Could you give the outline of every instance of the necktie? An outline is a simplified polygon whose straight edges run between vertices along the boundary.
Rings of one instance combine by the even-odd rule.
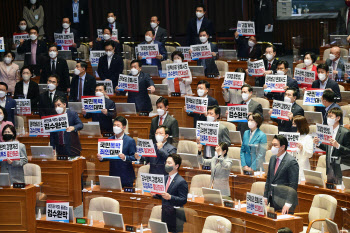
[[[110,25],[112,30],[114,29],[114,25],[112,24]]]
[[[168,188],[170,185],[171,178],[169,175],[168,179],[165,190],[166,193],[168,189]]]
[[[269,63],[268,70],[271,70],[271,63]]]
[[[274,176],[275,175],[279,166],[280,161],[279,160],[281,159],[277,158],[275,166]]]
[[[65,132],[61,131],[59,133],[59,145],[64,145],[63,137],[64,133]]]
[[[159,126],[163,124],[163,117],[160,117]]]
[[[67,28],[66,30],[65,28],[65,34],[69,33],[68,32]]]
[[[83,81],[82,83],[82,79],[80,76],[79,81],[80,79],[79,86],[79,91],[78,98],[76,98],[80,101],[79,102],[81,101],[81,97],[83,93],[82,94],[83,90],[82,87]]]
[[[52,60],[52,74],[55,74],[56,73],[56,69],[55,60]]]
[[[178,93],[180,93],[180,89],[179,82],[178,78],[175,78],[174,81],[174,91]]]
[[[53,102],[52,97],[53,93],[51,91],[50,93],[50,98],[49,96],[50,100],[51,104]]]

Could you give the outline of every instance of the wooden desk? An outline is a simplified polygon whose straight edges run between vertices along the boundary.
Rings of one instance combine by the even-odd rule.
[[[43,184],[42,188],[42,192],[46,194],[49,200],[65,201],[70,202],[70,205],[76,207],[82,204],[82,196],[81,189],[82,191],[81,177],[86,166],[86,159],[79,159],[72,161],[54,160],[46,161],[35,159],[30,158],[29,156],[28,161],[31,163],[38,164],[41,168],[42,180]]]
[[[35,232],[35,216],[36,194],[36,187],[33,185],[29,185],[22,189],[6,188],[0,189],[0,232],[26,232],[30,233]]]

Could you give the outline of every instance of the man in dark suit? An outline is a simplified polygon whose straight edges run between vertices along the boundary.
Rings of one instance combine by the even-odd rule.
[[[167,60],[167,52],[164,45],[160,42],[155,40],[155,33],[153,29],[151,28],[147,29],[146,28],[145,37],[145,41],[144,41],[139,44],[156,44],[158,45],[159,55],[156,56],[156,58],[145,59],[138,55],[138,59],[141,60],[143,65],[147,65],[158,66],[158,70],[162,70],[161,60],[162,61]]]
[[[348,170],[346,174],[342,174],[341,166],[345,163],[345,164],[349,165],[350,145],[350,131],[340,125],[340,122],[343,117],[342,109],[338,108],[333,108],[328,111],[328,125],[333,127],[333,135],[330,141],[331,145],[321,144],[318,137],[314,137],[314,144],[318,147],[326,152],[326,164],[327,182],[335,184],[342,184],[342,175],[347,175],[349,174]]]
[[[198,97],[207,98],[208,100],[208,106],[211,106],[218,105],[218,103],[216,99],[208,95],[209,90],[210,88],[210,84],[208,81],[204,80],[200,80],[197,84],[197,91]],[[189,116],[193,117],[194,121],[194,127],[195,129],[197,125],[197,121],[207,121],[207,116],[206,112],[205,114],[192,113],[187,113]],[[186,112],[186,109],[185,110]]]
[[[74,38],[74,42],[72,46],[71,47],[61,46],[61,50],[71,50],[73,60],[78,57],[77,50],[80,46],[80,35],[78,31],[76,29],[72,28],[71,27],[71,21],[69,17],[64,17],[62,20],[62,27],[55,32],[57,33],[66,34],[73,33]]]
[[[257,37],[255,36],[250,36],[248,40],[244,37],[239,36],[239,34],[236,30],[235,35],[235,39],[237,46],[238,53],[237,56],[238,58],[242,58],[249,59],[247,58],[254,59],[258,59],[260,58],[262,54],[261,50],[261,46],[257,44]]]
[[[176,145],[179,139],[179,130],[178,121],[172,116],[167,112],[169,107],[168,99],[164,98],[165,97],[160,97],[156,102],[158,116],[152,119],[150,131],[149,138],[153,140],[154,143],[156,143],[155,133],[157,128],[162,125],[167,127],[169,130],[169,136],[167,141],[168,143]]]
[[[56,109],[56,114],[62,114],[67,113],[68,119],[69,127],[67,127],[66,131],[54,132],[50,133],[50,144],[56,152],[57,155],[64,155],[73,157],[80,156],[81,146],[79,137],[78,132],[83,128],[83,124],[80,119],[77,113],[66,109],[67,103],[67,99],[59,96],[54,100],[55,111]]]
[[[113,132],[113,120],[116,115],[116,109],[115,104],[112,100],[105,98],[105,109],[102,109],[102,113],[86,113],[85,109],[82,109],[82,114],[83,114],[85,118],[92,118],[93,123],[94,122],[99,122],[100,126],[101,132]],[[106,88],[104,84],[101,83],[97,84],[96,83],[95,96],[106,96]]]
[[[289,121],[279,119],[275,118],[271,118],[271,120],[277,122],[278,124],[278,128],[279,132],[295,132],[298,130],[297,129],[292,127],[293,117],[298,115],[303,116],[304,116],[304,109],[299,105],[295,102],[297,97],[296,89],[292,88],[288,88],[285,94],[284,98],[284,102],[288,103],[292,103],[292,108],[290,113],[288,113]],[[272,110],[269,111],[270,117],[272,113]]]
[[[346,0],[345,2],[346,6],[345,6],[338,11],[337,23],[336,27],[336,31],[337,35],[350,35],[350,25],[348,25],[349,21],[349,19],[347,22],[348,16],[348,14],[350,5],[350,1]]]
[[[196,17],[189,20],[187,27],[187,40],[188,46],[198,44],[200,44],[199,37],[199,32],[202,30],[206,29],[209,35],[215,35],[214,25],[213,25],[212,21],[205,17],[206,11],[206,7],[202,4],[200,4],[196,6]]]
[[[265,72],[263,76],[257,77],[255,79],[255,85],[261,87],[265,84],[265,76],[268,75],[276,73],[277,68],[277,64],[278,60],[276,58],[276,47],[273,45],[268,45],[265,50],[265,58],[263,59],[265,68]]]
[[[112,11],[108,11],[107,14],[107,21],[108,21],[103,27],[103,28],[108,27],[112,29],[117,29],[118,31],[118,40],[115,42],[118,42],[120,45],[121,46],[124,42],[127,36],[126,31],[124,25],[116,21],[116,16],[114,12]]]
[[[1,106],[6,109],[7,115],[7,120],[13,122],[11,123],[15,124],[15,115],[16,101],[11,98],[12,97],[7,96],[8,89],[8,85],[6,83],[2,82],[0,82],[0,106]]]
[[[267,26],[269,30],[272,27],[273,23],[273,15],[272,4],[271,0],[256,0],[254,1],[255,5],[255,10],[253,16],[253,20],[255,23],[255,27],[256,35],[258,35],[261,40],[267,42],[272,42],[273,37],[272,36],[272,32],[265,32],[265,27]]]
[[[106,27],[102,29],[103,31],[103,38],[102,40],[99,36],[94,42],[90,42],[90,47],[92,47],[92,50],[105,50],[105,43],[108,42],[112,43],[114,46],[115,50],[115,54],[122,56],[121,50],[122,51],[121,47],[122,47],[119,43],[111,39],[112,35],[112,30],[110,27]]]
[[[156,144],[154,145],[157,157],[142,157],[136,153],[135,156],[136,159],[141,159],[141,164],[144,160],[148,164],[150,164],[150,168],[149,173],[152,174],[166,174],[164,167],[166,160],[168,157],[170,155],[177,152],[177,148],[175,147],[171,144],[167,142],[167,140],[169,136],[169,129],[165,126],[162,125],[157,128],[155,135],[156,140]]]
[[[104,43],[104,48],[107,54],[99,58],[98,69],[97,71],[101,80],[110,81],[112,81],[113,87],[114,88],[116,87],[118,83],[119,75],[122,74],[124,68],[124,64],[123,60],[120,56],[115,53],[115,45],[112,41],[108,41]]]
[[[323,89],[327,89],[331,90],[335,93],[335,97],[336,97],[334,102],[339,102],[341,101],[341,97],[340,90],[338,83],[328,77],[329,75],[329,66],[325,64],[319,64],[317,67],[318,78],[320,79],[314,81],[312,84],[312,88]]]
[[[80,36],[85,37],[89,36],[89,15],[88,4],[88,0],[66,0],[67,3],[65,4],[64,15],[69,17],[72,21],[71,27],[75,29],[79,32]]]
[[[329,59],[328,57],[325,63],[328,67],[332,67],[333,72],[332,76],[333,75],[332,79],[336,81],[344,81],[345,67],[343,58],[341,58],[340,53],[340,48],[336,46],[334,48],[333,46],[330,50]],[[347,74],[346,77],[348,77]]]
[[[48,90],[40,95],[39,100],[39,112],[40,116],[42,116],[55,115],[56,113],[53,100],[54,101],[57,97],[61,97],[67,99],[65,93],[58,90],[57,89],[58,86],[60,81],[59,77],[57,74],[53,74],[48,77],[47,84],[48,84],[47,88]]]
[[[167,39],[167,30],[159,26],[160,22],[158,16],[152,16],[150,22],[150,24],[151,28],[155,31],[155,41],[158,41],[161,42],[164,46]]]
[[[327,125],[328,112],[332,109],[335,108],[340,108],[340,106],[336,103],[335,102],[335,93],[332,91],[327,89],[327,90],[324,91],[321,100],[322,100],[322,104],[326,107],[316,107],[316,111],[321,112],[323,117],[323,124]],[[343,125],[343,118],[341,118],[340,121],[340,125]]]
[[[241,88],[242,97],[243,101],[239,104],[243,104],[248,105],[248,115],[251,114],[257,113],[261,115],[262,119],[263,117],[263,112],[262,105],[259,103],[253,100],[252,101],[253,89],[249,84],[244,84]],[[242,138],[243,136],[245,131],[248,130],[249,130],[248,123],[246,122],[239,122],[237,126],[237,130],[240,131],[241,135]]]
[[[46,59],[44,63],[43,64],[43,68],[41,74],[40,80],[40,84],[46,84],[48,80],[48,77],[52,74],[57,74],[60,79],[59,85],[56,89],[63,92],[68,92],[68,90],[70,86],[70,81],[69,70],[68,65],[65,59],[59,58],[57,57],[58,53],[58,51],[57,46],[53,45],[52,44],[49,48],[49,55],[50,59]]]
[[[155,89],[153,80],[151,78],[148,74],[141,72],[142,62],[139,60],[133,60],[130,66],[131,70],[130,71],[132,76],[138,77],[138,85],[139,91],[137,92],[129,92],[127,102],[130,103],[135,103],[137,112],[150,112],[153,110],[150,98],[148,94],[148,90],[150,90],[152,94],[153,92],[154,94]],[[118,85],[116,88],[116,92],[118,92]]]
[[[123,144],[122,153],[118,155],[120,159],[103,159],[98,153],[97,158],[102,162],[109,161],[109,176],[119,176],[123,187],[133,187],[133,183],[135,179],[135,173],[132,165],[132,161],[135,161],[136,144],[134,139],[124,133],[127,125],[127,120],[122,116],[118,116],[114,119],[113,126],[113,131],[115,135],[108,139],[123,139]]]
[[[45,42],[41,40],[38,40],[39,31],[38,27],[35,26],[29,29],[29,34],[30,40],[25,40],[25,41],[21,38],[19,47],[17,48],[17,52],[20,54],[27,53],[31,55],[25,56],[24,65],[30,65],[33,67],[35,75],[40,75],[40,69],[42,69],[42,66],[43,60],[47,53],[47,47]]]
[[[264,194],[265,204],[273,205],[272,199],[274,194],[272,191],[272,185],[284,185],[293,188],[296,192],[298,187],[299,173],[299,167],[298,163],[294,157],[286,152],[288,145],[288,141],[284,136],[280,135],[276,135],[272,141],[272,149],[271,147],[272,156],[270,159],[268,168]],[[286,202],[282,209],[282,214],[288,214],[288,212],[293,203],[292,200],[288,200],[288,196]],[[277,211],[281,209],[275,209]]]
[[[70,96],[69,100],[73,102],[80,102],[81,100],[81,96],[92,96],[95,94],[96,80],[94,77],[86,73],[87,67],[87,63],[83,61],[81,61],[76,64],[76,67],[74,71],[75,75],[71,82],[70,95]]]

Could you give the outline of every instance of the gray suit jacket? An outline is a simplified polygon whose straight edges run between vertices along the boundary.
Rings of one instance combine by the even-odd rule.
[[[224,125],[223,124],[219,124],[219,138],[218,142],[225,142],[229,144],[230,146],[231,142],[229,135],[229,131],[228,128]],[[214,157],[215,153],[215,148],[214,146],[210,146],[211,153],[211,157]],[[206,159],[208,157],[206,151],[207,146],[204,146],[204,151],[203,155]]]
[[[263,109],[261,104],[251,99],[248,105],[248,114],[249,112],[254,113],[259,113],[263,119]],[[243,136],[245,131],[248,130],[249,130],[248,123],[246,122],[239,122],[237,126],[237,130],[240,131],[241,135],[242,138]],[[241,103],[242,104],[244,104],[243,100]]]
[[[346,24],[347,10],[348,7],[346,6],[342,8],[341,8],[338,13],[337,23],[336,28],[337,35],[349,35],[350,33],[350,27],[346,28]]]
[[[178,142],[179,133],[179,129],[178,122],[175,118],[168,113],[162,125],[164,125],[170,130],[169,137],[167,141],[168,143],[173,144]],[[155,133],[158,126],[159,118],[159,116],[157,116],[152,119],[150,131],[149,135],[149,139],[152,139],[155,144],[156,142],[155,137]]]
[[[158,25],[158,29],[156,35],[155,40],[161,42],[164,46],[167,39],[167,30],[159,26]]]
[[[1,173],[9,173],[11,184],[16,183],[25,183],[23,166],[28,162],[25,145],[21,143],[19,143],[19,150],[21,159],[18,161],[13,161],[13,163],[11,165],[6,162],[8,161],[2,161],[1,164]]]
[[[340,56],[339,61],[337,65],[337,69],[336,69],[340,74],[341,72],[340,77],[337,75],[338,76],[334,76],[334,78],[342,78],[344,77],[345,68],[344,61]],[[327,59],[325,63],[328,66],[332,66],[332,60],[328,59]]]

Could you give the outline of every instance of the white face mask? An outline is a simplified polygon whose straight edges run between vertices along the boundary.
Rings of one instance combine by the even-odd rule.
[[[281,70],[277,70],[276,74],[279,75],[284,75],[285,73]]]
[[[152,41],[152,37],[148,36],[145,36],[145,41],[147,42],[151,42]]]
[[[279,148],[273,146],[271,149],[272,155],[277,155],[279,151]]]
[[[114,126],[113,129],[113,131],[116,135],[121,133],[123,130],[123,129],[117,126]]]
[[[26,74],[24,75],[22,75],[23,80],[26,81],[30,80],[31,76]]]
[[[139,75],[137,74],[140,72],[136,69],[134,68],[133,67],[130,71],[133,76]]]
[[[36,0],[30,0],[31,5],[32,4],[36,4]]]
[[[0,98],[2,98],[6,96],[6,92],[2,91],[0,91]]]
[[[108,34],[104,34],[103,36],[104,40],[108,40],[112,37]]]
[[[37,39],[37,35],[31,34],[30,37],[31,40],[34,41]]]
[[[199,37],[199,38],[202,43],[205,43],[207,41],[207,37],[206,36],[203,36]]]
[[[254,121],[248,121],[248,127],[251,129],[255,128],[257,125],[258,124]]]
[[[182,60],[181,59],[178,59],[174,60],[174,63],[182,63]]]
[[[13,60],[9,57],[5,57],[4,60],[4,61],[6,64],[10,64],[12,61]]]
[[[108,17],[107,20],[110,24],[114,23],[115,20],[114,17]]]
[[[62,26],[64,29],[68,29],[70,26],[71,25],[67,23],[63,23]]]
[[[157,112],[159,116],[163,116],[165,112],[163,109],[157,109]]]
[[[197,19],[198,18],[202,18],[204,14],[200,12],[196,12]]]
[[[0,115],[0,121],[3,121],[4,117],[4,115]]]
[[[75,75],[79,75],[81,73],[79,69],[75,68],[74,71],[74,73]]]
[[[49,52],[50,59],[51,58],[53,59],[57,57],[57,52],[53,51]]]
[[[157,23],[151,22],[150,25],[152,28],[153,29],[157,27],[159,25]]]
[[[22,31],[26,30],[27,26],[28,25],[19,25],[20,30]]]
[[[327,118],[327,124],[330,126],[334,126],[336,119],[334,118],[335,119],[331,118]]]
[[[245,102],[246,101],[249,99],[249,94],[247,93],[242,93],[242,98]]]
[[[113,52],[111,51],[107,51],[106,54],[109,58],[110,57],[113,55]]]
[[[56,85],[55,85],[51,83],[49,83],[48,86],[47,86],[50,91],[52,91],[56,89]]]
[[[165,136],[160,135],[156,135],[155,138],[157,142],[158,143],[164,142],[163,141]]]
[[[266,54],[265,56],[268,61],[269,59],[269,61],[273,59],[275,57],[271,54]]]
[[[201,89],[198,89],[197,92],[198,96],[202,97],[203,95],[204,97],[204,93],[205,91]]]
[[[254,42],[249,40],[248,43],[249,47],[254,47],[255,45],[255,43]]]
[[[329,57],[329,59],[333,61],[334,59],[335,61],[335,57],[336,58],[334,54],[330,54]]]
[[[304,62],[305,66],[310,66],[312,64],[312,60],[308,59],[304,59]]]
[[[322,81],[324,81],[326,79],[326,75],[324,74],[318,74],[318,78]]]
[[[290,98],[286,96],[284,98],[284,102],[289,103],[291,103],[291,98]]]
[[[214,122],[215,121],[215,117],[211,116],[207,116],[207,122]]]
[[[64,112],[64,108],[60,107],[56,107],[56,109],[55,109],[57,113],[58,114],[62,114]]]
[[[95,94],[96,96],[100,97],[104,96],[103,92],[96,92]]]

